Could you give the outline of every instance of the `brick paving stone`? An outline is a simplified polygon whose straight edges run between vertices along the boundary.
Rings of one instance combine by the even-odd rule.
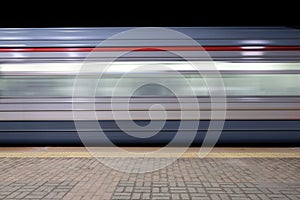
[[[191,199],[229,199],[244,200],[287,199],[293,200],[300,199],[300,159],[294,158],[215,158],[196,159],[194,158],[185,158],[179,159],[167,167],[154,172],[141,174],[119,172],[104,165],[93,158],[0,158],[0,199],[102,199],[106,200],[115,199]],[[144,159],[124,158],[111,158],[111,162],[115,162],[127,164],[142,162]],[[154,160],[157,166],[167,162],[167,158]],[[140,165],[147,168],[147,165]]]
[[[180,199],[180,195],[178,194],[172,194],[171,197],[173,200],[179,200]]]
[[[181,199],[190,199],[189,195],[184,193],[182,194],[180,194]]]

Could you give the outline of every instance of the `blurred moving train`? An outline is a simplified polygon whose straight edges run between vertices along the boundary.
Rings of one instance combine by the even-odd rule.
[[[90,80],[97,78],[97,72],[91,71],[78,77],[78,72],[86,58],[98,43],[119,32],[129,30],[129,28],[57,28],[35,29],[0,29],[0,145],[81,145],[82,143],[77,133],[73,113],[75,109],[82,113],[82,120],[90,121],[86,109],[75,108],[72,103],[83,104],[93,103],[97,119],[106,135],[111,141],[118,145],[166,145],[176,134],[181,120],[200,121],[197,133],[192,145],[201,145],[211,120],[223,120],[211,117],[211,100],[205,79],[197,72],[187,67],[185,62],[167,51],[158,51],[157,48],[166,48],[175,51],[194,52],[196,47],[178,45],[174,46],[160,47],[165,44],[154,43],[150,46],[127,46],[123,41],[117,41],[114,46],[96,47],[108,57],[115,52],[130,51],[114,62],[115,70],[103,76],[101,86],[94,88],[89,85]],[[300,30],[286,27],[221,27],[197,28],[170,28],[188,35],[204,47],[210,58],[191,55],[190,59],[197,63],[213,62],[221,75],[226,95],[227,108],[221,107],[215,109],[226,109],[225,123],[217,145],[277,145],[299,146],[300,142]],[[116,121],[128,121],[132,120],[140,126],[146,126],[150,120],[166,120],[158,134],[145,138],[137,138],[123,132]],[[191,96],[190,90],[174,72],[166,70],[151,70],[150,67],[160,65],[171,66],[179,72],[189,84],[201,108],[196,108],[189,104]],[[144,71],[122,78],[122,84],[115,87],[125,71],[136,65],[149,66],[149,71]],[[178,96],[184,101],[184,109],[200,113],[200,117],[180,116],[180,107],[177,101]],[[172,88],[176,88],[176,94],[171,90],[159,84],[147,84],[139,87],[131,94],[132,89],[146,81],[162,81]],[[74,82],[75,78],[87,81],[78,87],[74,97]],[[105,57],[94,58],[87,61],[94,64],[105,62]],[[132,114],[132,119],[127,119],[126,99],[130,96],[129,110]],[[216,79],[215,75],[207,70],[203,72],[209,80]],[[150,111],[155,114],[149,117],[149,109],[154,103],[163,105]],[[87,128],[86,132],[97,135],[97,130]],[[165,118],[160,115],[163,108],[166,113]],[[132,48],[142,48],[131,52]],[[93,92],[95,98],[88,97]],[[113,109],[111,105],[112,97],[114,104]],[[138,134],[139,130],[130,130]]]

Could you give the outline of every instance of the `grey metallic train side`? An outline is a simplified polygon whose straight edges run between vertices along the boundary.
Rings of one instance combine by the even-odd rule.
[[[80,120],[87,122],[94,119],[90,117],[91,110],[89,105],[93,104],[96,117],[106,136],[115,144],[128,146],[166,145],[174,138],[182,121],[199,121],[197,133],[192,145],[201,145],[207,132],[211,120],[216,121],[224,120],[218,117],[212,118],[211,98],[205,84],[198,72],[184,68],[185,62],[173,54],[163,51],[132,51],[116,61],[116,66],[123,69],[128,66],[138,64],[157,65],[161,64],[176,66],[183,78],[188,81],[196,95],[192,96],[175,74],[168,70],[135,73],[125,79],[123,84],[115,90],[112,86],[117,83],[120,77],[118,71],[107,75],[103,80],[103,86],[95,89],[95,99],[85,96],[89,91],[88,84],[80,86],[78,96],[73,96],[74,81],[78,76],[77,70],[89,54],[85,49],[94,48],[101,42],[113,35],[131,28],[45,28],[43,29],[0,29],[0,146],[23,145],[83,145],[74,123],[74,110],[80,113]],[[217,145],[232,145],[239,146],[252,145],[299,146],[300,142],[300,30],[286,27],[242,27],[238,28],[222,27],[198,28],[169,28],[188,35],[204,47],[217,47],[212,51],[207,51],[210,58],[194,55],[192,49],[189,59],[197,63],[214,62],[222,78],[226,93],[226,109],[222,106],[213,108],[226,112],[225,123]],[[140,126],[147,126],[151,120],[166,121],[159,133],[149,138],[135,138],[125,133],[118,125],[117,121],[129,121],[126,108],[128,92],[137,83],[161,77],[169,86],[176,87],[185,110],[190,115],[181,117],[181,108],[178,103],[177,96],[167,89],[155,84],[139,88],[130,98],[130,111],[134,122]],[[93,63],[101,63],[115,56],[115,51],[103,52],[104,57],[89,59]],[[95,71],[90,71],[79,77],[87,83],[95,77]],[[98,136],[97,130],[88,127],[85,131],[91,141]],[[118,40],[110,48],[126,47],[127,42]],[[164,108],[158,107],[151,111],[155,117],[150,120],[149,109],[153,104],[160,104]],[[204,69],[204,73],[210,81],[215,78],[214,73]],[[152,43],[153,47],[164,46],[166,38],[161,38],[160,42]],[[191,103],[195,96],[200,108],[193,107]],[[114,89],[114,107],[111,106],[112,98],[111,93]],[[131,129],[132,133],[139,134],[140,129]],[[89,145],[107,145],[98,141]],[[159,116],[162,111],[166,112],[167,118]],[[188,134],[192,131],[187,129],[182,131]],[[70,48],[82,50],[69,51]],[[193,114],[200,113],[200,118]],[[74,103],[80,106],[74,108]]]

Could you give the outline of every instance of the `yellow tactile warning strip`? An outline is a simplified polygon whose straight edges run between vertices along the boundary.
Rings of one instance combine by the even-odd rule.
[[[88,152],[0,152],[0,158],[91,158],[95,157],[104,158],[174,158],[180,155],[176,153],[157,153],[153,154],[141,153],[127,153],[105,152],[99,152],[91,154]],[[300,158],[300,152],[220,152],[216,153],[212,152],[207,155],[206,158]],[[182,153],[181,158],[199,158],[198,153],[194,152],[187,152],[183,154]]]

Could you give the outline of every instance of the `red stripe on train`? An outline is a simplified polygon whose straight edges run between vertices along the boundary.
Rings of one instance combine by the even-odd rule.
[[[296,51],[300,50],[300,46],[207,46],[203,47],[195,46],[173,46],[175,47],[169,46],[165,47],[164,45],[160,47],[100,47],[92,48],[88,47],[78,48],[68,48],[62,47],[46,48],[42,47],[26,48],[0,48],[0,52],[89,52],[94,51],[103,52],[126,51],[204,51],[202,50],[209,51]]]

